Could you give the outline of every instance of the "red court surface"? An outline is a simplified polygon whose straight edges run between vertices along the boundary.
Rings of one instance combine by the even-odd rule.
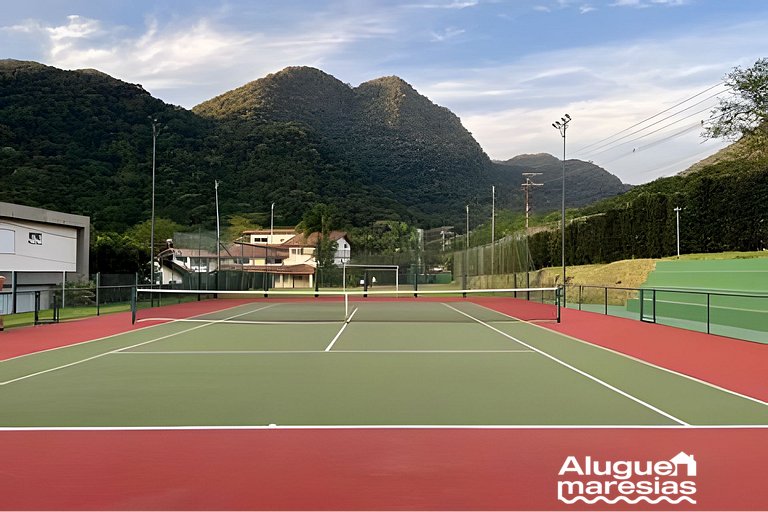
[[[0,449],[3,455],[0,477],[0,509],[12,510],[768,510],[764,463],[768,458],[766,429],[522,429],[299,429],[148,431],[63,431],[1,432]],[[597,476],[559,475],[569,455],[583,462],[587,456],[604,468],[607,460],[620,464],[664,464],[682,453],[695,459],[694,475],[681,468],[676,476],[641,475]],[[652,492],[635,504],[614,497],[619,482],[639,486],[640,481],[660,483],[669,495],[684,481],[689,487],[686,499],[677,503],[678,494],[668,499]],[[559,499],[572,497],[563,481],[610,481],[614,480],[609,504],[594,490],[572,506]]]
[[[768,402],[768,345],[740,340],[667,326],[587,312],[562,309],[563,321],[558,324],[541,324],[555,331],[638,358],[651,363]]]
[[[0,510],[768,510],[765,463],[768,459],[768,428],[448,428],[234,429],[210,430],[0,430]],[[579,311],[564,310],[564,323],[543,326],[763,400],[768,399],[768,346]],[[126,313],[0,333],[0,359],[70,344],[135,329]],[[587,456],[601,469],[614,462],[612,475],[558,474],[569,459],[587,463]],[[667,476],[664,469],[672,460],[691,456],[695,462],[694,475]],[[660,472],[626,477],[620,470],[635,464],[641,469],[661,463]],[[621,499],[617,493],[634,485],[647,484],[648,493]],[[680,494],[682,482],[686,482],[688,494]]]

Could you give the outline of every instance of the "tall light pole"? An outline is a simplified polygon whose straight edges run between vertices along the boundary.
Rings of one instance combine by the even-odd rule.
[[[216,219],[216,223],[217,243],[216,247],[217,251],[217,266],[216,281],[216,285],[217,291],[219,288],[219,277],[221,273],[221,264],[220,251],[221,247],[220,230],[219,204],[218,197],[218,193],[219,181],[215,179],[215,197]]]
[[[266,250],[267,251],[266,258],[267,270],[270,262],[269,258],[270,248],[274,241],[274,210],[275,204],[274,201],[271,205],[270,228],[270,236],[269,243]],[[265,290],[272,282],[272,278],[270,273],[266,273],[264,278],[265,280]]]
[[[566,131],[571,118],[566,112],[566,115],[551,125],[559,131],[563,139],[563,156],[562,165],[563,169],[562,174],[562,194],[561,217],[561,250],[562,272],[563,300],[563,305],[566,304],[565,296],[566,286],[566,274],[565,251],[565,182],[566,160]]]
[[[469,206],[467,203],[466,208],[466,229],[464,259],[464,267],[463,284],[462,288],[467,290],[467,283],[469,260],[469,245],[470,241],[469,224]]]
[[[491,228],[491,275],[494,275],[495,246],[495,184],[492,188],[492,205]]]
[[[151,204],[151,233],[150,250],[151,254],[150,263],[150,288],[154,286],[155,282],[154,255],[155,216],[155,185],[156,181],[155,177],[156,165],[156,143],[157,137],[161,128],[156,118],[152,118],[152,135],[153,139],[152,156],[152,181]]]
[[[274,228],[274,211],[275,205],[274,201],[271,205],[271,211],[270,232],[270,244],[274,243],[273,240],[274,232],[273,234]]]
[[[677,257],[679,260],[680,256],[680,214],[681,208],[679,207],[675,207],[674,210],[676,213],[676,230],[677,252]]]

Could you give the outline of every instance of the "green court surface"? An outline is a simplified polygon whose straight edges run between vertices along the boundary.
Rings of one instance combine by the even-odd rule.
[[[435,425],[607,425],[768,425],[768,408],[766,404],[553,332],[539,325],[515,320],[470,302],[383,303],[360,304],[350,322],[230,323],[223,319],[255,320],[264,304],[248,303],[190,321],[172,321],[111,337],[0,362],[0,427],[160,427],[294,425]],[[384,321],[381,309],[389,309]]]

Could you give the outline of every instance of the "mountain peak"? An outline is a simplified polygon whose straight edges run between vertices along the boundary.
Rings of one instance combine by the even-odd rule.
[[[534,167],[548,166],[562,163],[562,161],[553,155],[546,153],[537,153],[533,154],[524,154],[518,155],[508,160],[503,162],[504,164]]]

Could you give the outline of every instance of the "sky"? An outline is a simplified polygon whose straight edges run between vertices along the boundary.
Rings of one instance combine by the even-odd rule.
[[[127,82],[137,83],[165,102],[190,108],[201,102],[289,66],[314,66],[353,86],[381,76],[398,75],[432,101],[453,111],[493,160],[505,160],[522,153],[546,153],[595,162],[628,183],[638,184],[673,175],[728,144],[701,138],[701,122],[708,120],[719,99],[732,94],[721,82],[736,67],[747,68],[768,55],[768,3],[764,0],[221,0],[0,0],[0,58],[31,60],[64,69],[94,68]],[[571,117],[565,137],[551,125],[567,113]]]

